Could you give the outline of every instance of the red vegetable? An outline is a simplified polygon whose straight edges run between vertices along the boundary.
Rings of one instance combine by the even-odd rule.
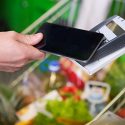
[[[63,99],[65,100],[67,98],[72,96],[73,97],[75,98],[73,99],[80,100],[80,97],[79,92],[80,92],[78,88],[74,86],[66,86],[60,89],[60,93]]]
[[[74,94],[75,94],[79,91],[78,90],[75,86],[66,86],[62,88],[63,93],[64,92],[68,92]]]
[[[120,116],[120,117],[125,118],[125,108],[121,109],[116,113]]]

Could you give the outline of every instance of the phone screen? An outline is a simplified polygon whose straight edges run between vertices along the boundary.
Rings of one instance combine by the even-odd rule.
[[[82,61],[85,61],[89,59],[100,44],[104,36],[104,35],[99,33],[88,31],[77,29],[69,27],[67,27],[55,24],[47,23],[46,23],[41,27],[40,32],[42,32],[44,36],[43,40],[38,44],[39,45],[34,46],[42,50],[59,55],[65,56],[71,58]]]

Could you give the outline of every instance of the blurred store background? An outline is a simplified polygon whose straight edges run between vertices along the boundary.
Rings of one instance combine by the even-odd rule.
[[[53,55],[47,55],[45,60],[37,61],[31,63],[26,66],[20,71],[14,73],[10,73],[0,72],[0,125],[75,125],[84,125],[87,123],[92,121],[101,112],[106,113],[104,112],[111,111],[105,114],[105,119],[111,117],[111,119],[117,116],[117,118],[121,120],[125,120],[125,96],[124,92],[120,93],[125,87],[125,57],[124,55],[92,76],[89,75],[85,72],[77,65],[70,60],[66,58]],[[12,0],[2,0],[0,3],[0,31],[5,31],[12,30],[23,33],[28,34],[37,32],[41,25],[45,22],[51,22],[63,25],[77,28],[82,29],[90,30],[95,26],[109,17],[114,15],[118,15],[125,18],[125,0],[57,0]],[[98,119],[102,120],[99,116]],[[102,125],[106,125],[104,122]],[[108,107],[105,109],[106,105]]]

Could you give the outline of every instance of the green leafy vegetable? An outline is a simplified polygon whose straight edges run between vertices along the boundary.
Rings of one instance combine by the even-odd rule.
[[[111,87],[111,95],[110,96],[112,100],[125,86],[125,74],[124,76],[125,72],[125,64],[124,63],[120,63],[116,62],[112,65],[111,69],[107,74],[104,80],[104,82],[110,83],[109,84]]]
[[[53,117],[51,118],[48,117],[41,113],[39,113],[36,117],[34,121],[34,125],[65,125],[65,123],[67,123],[66,125],[70,125],[74,124],[77,125],[77,123],[81,125],[83,125],[83,124],[88,122],[92,120],[92,116],[90,115],[88,107],[86,102],[85,102],[81,100],[74,100],[73,98],[69,98],[64,101],[54,100],[48,101],[46,106],[46,110],[51,113]]]
[[[38,113],[36,117],[35,116],[34,124],[32,125],[62,125],[58,123],[57,123],[56,119],[52,118],[50,118],[41,113]]]
[[[47,107],[46,107],[49,112],[53,114],[54,117],[61,117],[66,119],[70,119],[82,122],[87,122],[91,120],[92,120],[92,116],[90,115],[89,110],[87,104],[83,101],[81,100],[77,101],[72,98],[68,98],[70,99],[67,99],[64,101],[52,100],[54,101],[48,101]]]

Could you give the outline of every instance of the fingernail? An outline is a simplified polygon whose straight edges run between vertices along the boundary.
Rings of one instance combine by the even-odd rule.
[[[42,38],[43,36],[43,34],[42,33],[38,33],[34,35],[38,38]]]
[[[45,58],[45,54],[43,52],[38,58],[38,60],[44,59]]]
[[[42,39],[43,35],[42,33],[38,33],[34,35],[34,37],[35,35],[34,40],[38,41]]]

